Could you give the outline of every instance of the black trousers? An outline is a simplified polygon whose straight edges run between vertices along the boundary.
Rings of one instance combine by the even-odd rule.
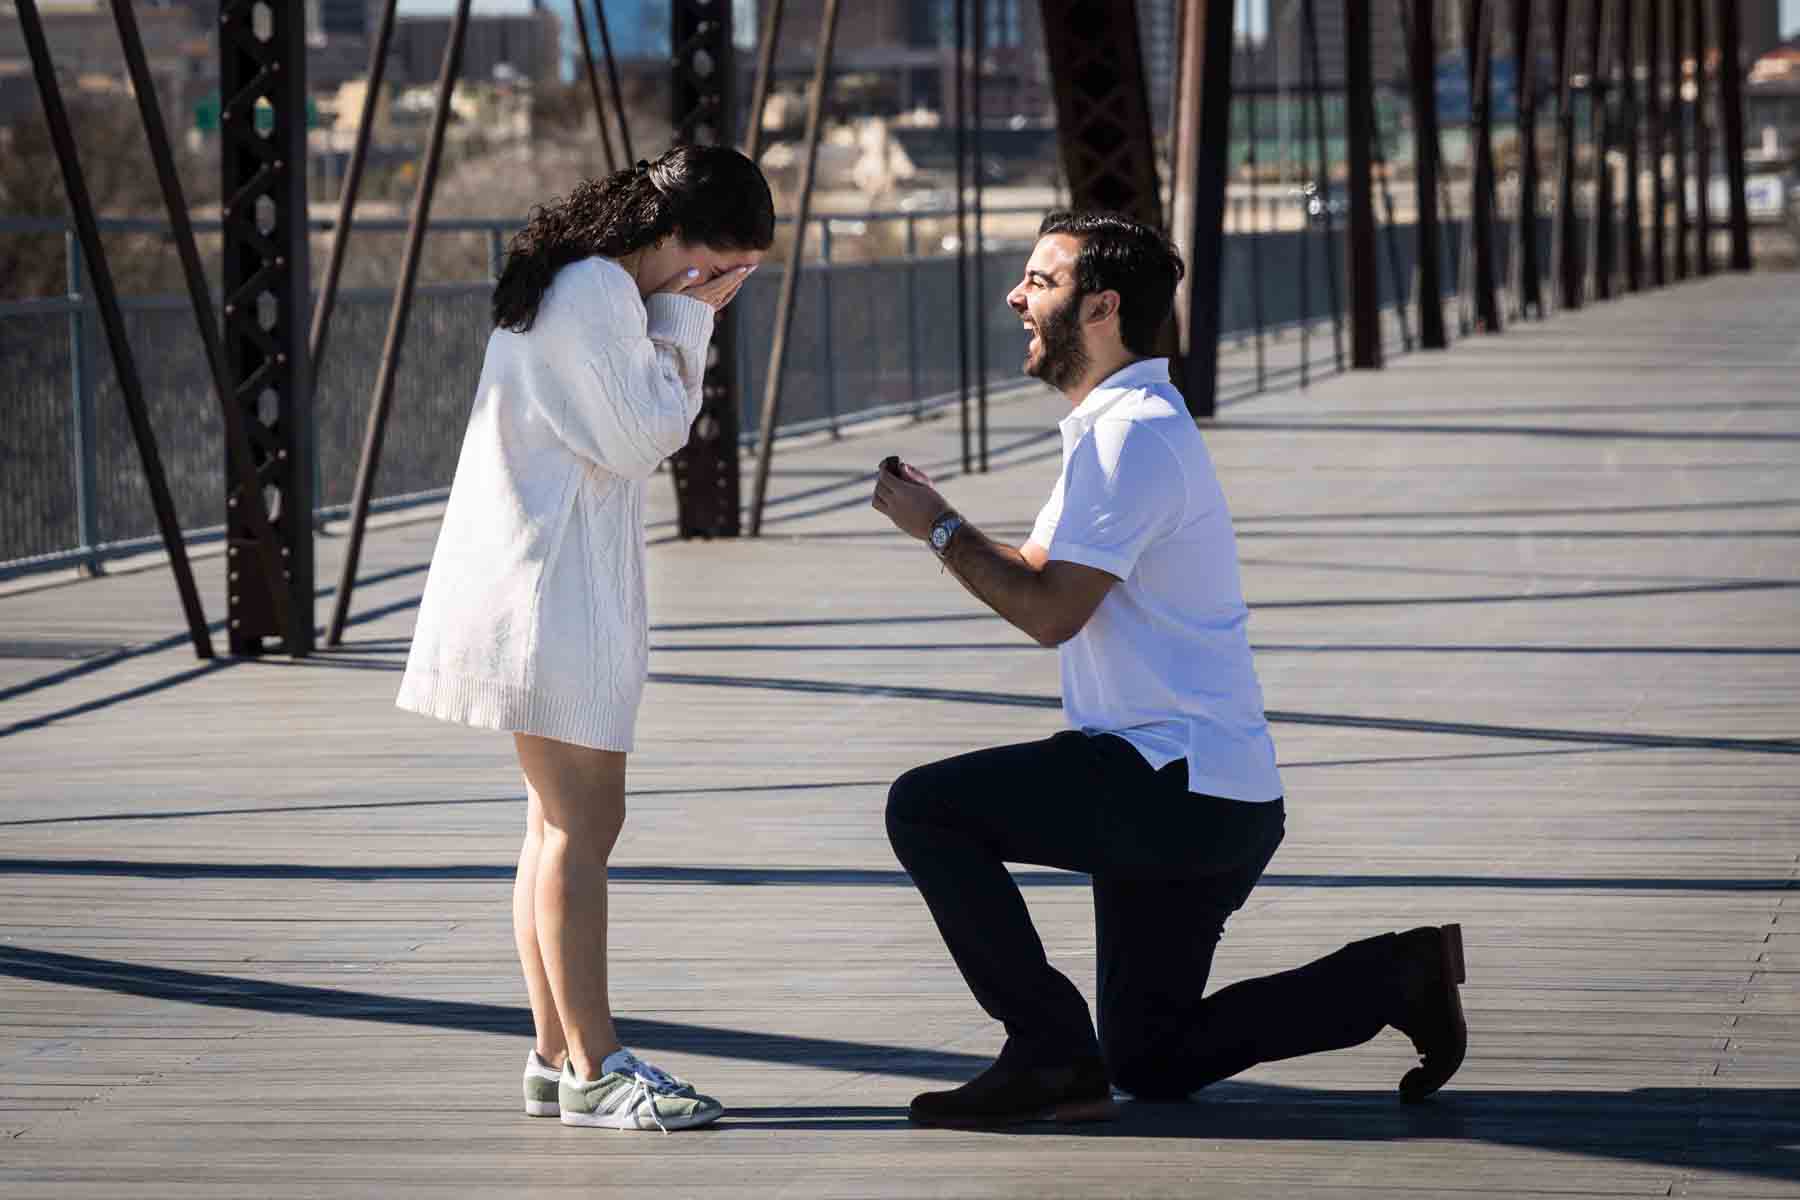
[[[1391,935],[1353,944],[1309,965],[1202,995],[1225,920],[1247,899],[1284,835],[1283,803],[1247,803],[1189,793],[1184,759],[1156,771],[1120,737],[1065,731],[1043,741],[979,751],[909,770],[890,789],[886,824],[896,855],[914,879],[973,994],[1009,1035],[1001,1059],[1023,1065],[1065,1064],[1102,1055],[1114,1084],[1144,1099],[1177,1098],[1261,1062],[1358,1044],[1379,1033],[1398,1000],[1391,962]],[[1081,992],[1049,963],[1007,862],[1034,864],[1091,874],[1097,935],[1098,1036]]]

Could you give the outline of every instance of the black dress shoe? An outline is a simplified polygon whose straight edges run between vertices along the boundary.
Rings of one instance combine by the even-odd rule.
[[[1457,988],[1466,975],[1460,924],[1421,928],[1396,935],[1397,969],[1403,982],[1401,1011],[1390,1023],[1410,1038],[1421,1058],[1421,1065],[1408,1071],[1398,1084],[1402,1103],[1416,1103],[1441,1088],[1460,1067],[1467,1052],[1467,1027]]]
[[[1034,1121],[1080,1122],[1113,1120],[1118,1114],[1103,1061],[1098,1060],[1062,1067],[1019,1067],[997,1062],[977,1077],[954,1090],[921,1094],[912,1100],[908,1114],[914,1122],[925,1125],[969,1129],[994,1128]]]

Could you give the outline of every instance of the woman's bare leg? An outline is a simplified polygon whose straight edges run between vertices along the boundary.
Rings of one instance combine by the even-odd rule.
[[[543,830],[535,877],[534,913],[538,950],[571,1061],[581,1078],[597,1078],[603,1058],[621,1047],[611,1017],[607,986],[607,862],[625,817],[625,754],[591,749],[522,734],[514,734],[518,758],[543,815]]]
[[[527,779],[528,805],[527,827],[519,858],[513,895],[513,924],[516,946],[529,998],[535,1033],[535,1049],[540,1058],[554,1066],[560,1066],[568,1048],[539,947],[535,911],[536,885],[544,838],[544,821],[541,798]]]

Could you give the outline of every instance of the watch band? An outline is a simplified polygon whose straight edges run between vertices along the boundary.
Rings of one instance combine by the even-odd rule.
[[[947,561],[948,554],[956,536],[966,523],[959,514],[952,510],[937,518],[931,526],[927,540],[933,552],[940,560]]]

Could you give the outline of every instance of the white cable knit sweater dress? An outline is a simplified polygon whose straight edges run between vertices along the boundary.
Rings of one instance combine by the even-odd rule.
[[[561,268],[526,334],[497,328],[491,336],[396,704],[405,710],[487,729],[522,732],[598,749],[629,751],[647,671],[648,637],[642,488],[661,461],[685,444],[700,405],[702,372],[715,314],[705,302],[665,292],[643,301],[631,276],[613,260],[595,257]]]

